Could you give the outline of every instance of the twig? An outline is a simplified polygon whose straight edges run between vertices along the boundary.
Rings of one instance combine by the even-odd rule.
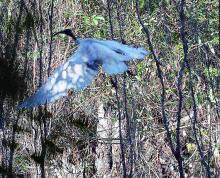
[[[128,161],[130,165],[130,170],[129,175],[128,177],[132,178],[133,168],[133,145],[131,135],[131,120],[128,113],[127,99],[126,84],[126,73],[124,73],[123,76],[123,91],[124,105],[124,109],[126,121],[127,129],[126,127],[127,133],[127,135],[129,147],[129,152]],[[119,4],[121,5],[117,7],[117,20],[119,25],[120,37],[122,43],[125,44],[126,44],[126,42],[123,37],[123,30],[121,22],[125,20],[120,18],[121,14],[120,13],[120,9],[123,4]]]
[[[197,121],[197,107],[194,94],[194,90],[192,80],[192,74],[190,65],[188,59],[188,43],[186,38],[185,29],[185,16],[184,12],[185,0],[181,0],[180,3],[180,8],[179,12],[180,20],[180,34],[183,46],[184,54],[184,60],[182,66],[186,66],[188,70],[189,74],[189,82],[190,94],[192,99],[193,107],[193,130],[196,143],[201,159],[201,161],[206,170],[206,176],[209,178],[211,178],[209,165],[207,164],[205,160],[203,151],[199,143],[199,141],[197,135],[197,131],[196,127]],[[202,140],[201,141],[202,143]]]
[[[160,62],[157,56],[156,55],[153,45],[151,41],[150,33],[147,27],[146,27],[141,19],[139,9],[139,0],[136,0],[136,11],[139,22],[141,25],[146,35],[150,50],[153,56],[153,58],[155,61],[158,73],[158,75],[161,85],[162,92],[161,93],[161,108],[162,112],[163,122],[166,132],[169,144],[170,147],[173,154],[175,155],[175,151],[174,146],[172,142],[171,134],[169,129],[169,125],[165,110],[165,101],[166,95],[164,81],[163,77],[163,73],[160,66]]]
[[[50,32],[50,39],[49,50],[49,54],[48,69],[48,76],[49,78],[51,67],[52,53],[52,49],[53,35],[53,30],[52,32],[53,26],[53,14],[54,4],[54,0],[51,0],[51,9],[49,17],[50,25],[49,23],[50,27],[49,25],[50,30],[49,28]]]
[[[122,118],[121,117],[120,104],[120,100],[118,94],[117,80],[117,76],[114,77],[115,82],[114,80],[116,87],[115,87],[117,103],[119,118],[119,134],[120,142],[121,154],[123,170],[123,177],[125,178],[127,177],[126,174],[127,171],[126,170],[125,155],[124,150],[124,145],[122,137],[122,126],[121,122]],[[111,37],[112,39],[114,38],[113,27],[112,22],[111,15],[110,0],[107,0],[108,12],[110,28]]]

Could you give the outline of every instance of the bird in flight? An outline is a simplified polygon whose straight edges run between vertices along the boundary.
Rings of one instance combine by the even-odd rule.
[[[125,45],[113,40],[100,40],[89,38],[79,39],[81,38],[76,38],[70,29],[66,29],[56,33],[54,35],[60,34],[64,34],[72,37],[75,42],[78,46],[78,48],[73,55],[70,56],[67,62],[58,67],[55,71],[39,89],[37,92],[22,102],[17,108],[30,108],[38,106],[47,103],[51,103],[53,102],[62,96],[66,96],[69,89],[74,89],[76,92],[83,89],[90,85],[93,79],[98,73],[99,66],[101,66],[104,72],[110,75],[119,74],[124,72],[128,70],[127,64],[125,62],[133,59],[137,59],[141,60],[150,53],[143,48],[136,48],[126,45]]]

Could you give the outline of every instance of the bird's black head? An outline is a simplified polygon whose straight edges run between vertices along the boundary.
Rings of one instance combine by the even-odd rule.
[[[71,29],[66,29],[62,31],[60,31],[58,32],[53,35],[54,36],[59,34],[63,34],[67,35],[71,37],[76,41],[77,40],[73,33]]]

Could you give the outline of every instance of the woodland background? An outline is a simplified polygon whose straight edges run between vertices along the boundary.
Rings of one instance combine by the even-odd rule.
[[[218,0],[46,0],[0,0],[0,134],[1,138],[0,147],[1,177],[135,177],[220,177],[220,172],[220,109],[220,38],[219,17],[220,6]],[[144,47],[152,53],[142,61],[133,61],[129,63],[129,72],[124,74],[110,77],[101,71],[91,86],[81,92],[70,91],[68,96],[63,98],[52,104],[38,108],[18,110],[16,105],[24,99],[34,93],[53,71],[58,66],[66,61],[76,48],[73,42],[68,37],[60,35],[53,38],[53,33],[65,28],[71,28],[78,37],[88,37],[104,39],[114,39],[133,46]]]

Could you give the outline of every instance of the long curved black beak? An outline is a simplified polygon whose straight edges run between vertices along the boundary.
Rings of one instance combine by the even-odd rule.
[[[67,29],[60,31],[53,34],[53,36],[55,36],[59,34],[64,34],[71,37],[72,38],[76,41],[77,41],[77,39],[74,35],[71,29]]]

